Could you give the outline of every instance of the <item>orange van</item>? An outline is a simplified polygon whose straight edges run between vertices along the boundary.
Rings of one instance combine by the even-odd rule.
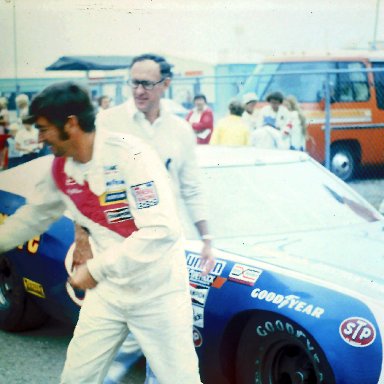
[[[325,82],[329,83],[330,96],[329,100],[330,122],[330,166],[334,173],[344,180],[350,179],[361,166],[374,165],[384,165],[384,51],[375,51],[361,52],[355,51],[336,55],[329,54],[314,56],[290,56],[266,58],[263,62],[257,65],[254,72],[244,85],[243,92],[255,92],[263,101],[270,92],[279,91],[286,95],[294,95],[298,100],[307,118],[308,128],[308,134],[314,140],[308,140],[306,149],[310,155],[321,163],[325,163],[325,126],[327,109],[324,97]]]

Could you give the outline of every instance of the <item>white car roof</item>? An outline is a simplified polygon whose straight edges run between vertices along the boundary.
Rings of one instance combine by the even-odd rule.
[[[309,156],[305,153],[296,151],[276,150],[269,150],[257,149],[253,147],[232,147],[208,145],[199,145],[197,148],[197,159],[200,167],[220,167],[246,165],[262,165],[282,163],[291,163],[309,160]],[[13,193],[21,195],[27,198],[33,193],[35,184],[45,175],[46,170],[50,167],[53,160],[53,154],[36,159],[33,163],[33,168],[29,162],[5,172],[1,172],[0,183],[0,189]],[[20,177],[23,177],[22,184],[24,188],[20,192]]]
[[[253,165],[285,163],[289,163],[306,161],[310,158],[306,153],[298,151],[281,150],[273,149],[259,149],[252,147],[233,147],[210,145],[199,145],[197,148],[197,156],[198,162],[201,167],[217,167],[241,165]]]
[[[54,156],[52,155],[48,155],[33,160],[33,165],[31,168],[31,162],[27,162],[15,167],[0,173],[0,190],[6,191],[12,193],[28,198],[33,195],[35,186],[46,174],[51,166]],[[23,188],[19,188],[21,184]]]

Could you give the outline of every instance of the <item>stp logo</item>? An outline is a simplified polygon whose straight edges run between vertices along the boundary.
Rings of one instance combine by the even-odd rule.
[[[202,336],[200,332],[197,328],[193,327],[193,336],[194,346],[197,348],[201,346],[203,342]]]
[[[357,317],[352,317],[343,321],[340,326],[339,331],[341,336],[344,341],[352,346],[357,347],[366,347],[373,343],[376,337],[376,331],[373,325],[367,320],[363,318]]]

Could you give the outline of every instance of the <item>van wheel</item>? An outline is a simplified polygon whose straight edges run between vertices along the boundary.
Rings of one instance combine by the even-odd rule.
[[[259,313],[250,320],[245,328],[240,341],[237,353],[236,374],[236,384],[283,384],[287,383],[296,384],[304,383],[311,384],[335,384],[334,376],[322,350],[311,336],[304,329],[294,322],[282,316],[271,313]]]
[[[353,152],[353,147],[346,145],[335,145],[331,150],[331,171],[341,179],[344,181],[348,181],[356,174],[357,166],[358,166],[356,157]]]
[[[24,331],[40,327],[47,319],[48,317],[32,300],[25,291],[22,280],[15,272],[15,270],[11,262],[7,257],[0,255],[0,329],[7,331]]]

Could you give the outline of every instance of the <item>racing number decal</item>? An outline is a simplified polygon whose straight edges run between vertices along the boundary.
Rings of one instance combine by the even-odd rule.
[[[39,246],[40,240],[40,236],[37,236],[27,242],[27,249],[31,254],[35,254],[37,251]]]
[[[29,253],[34,254],[36,254],[38,250],[40,243],[41,236],[35,236],[35,237],[29,240],[25,245],[26,245],[26,249]],[[21,250],[24,248],[24,244],[17,247]]]
[[[36,236],[30,240],[26,243],[26,248],[28,252],[32,254],[36,254],[38,250],[40,242],[40,236]],[[0,214],[0,225],[3,224],[8,216],[7,214],[1,213]],[[24,244],[17,246],[18,249],[22,250],[24,246]]]

